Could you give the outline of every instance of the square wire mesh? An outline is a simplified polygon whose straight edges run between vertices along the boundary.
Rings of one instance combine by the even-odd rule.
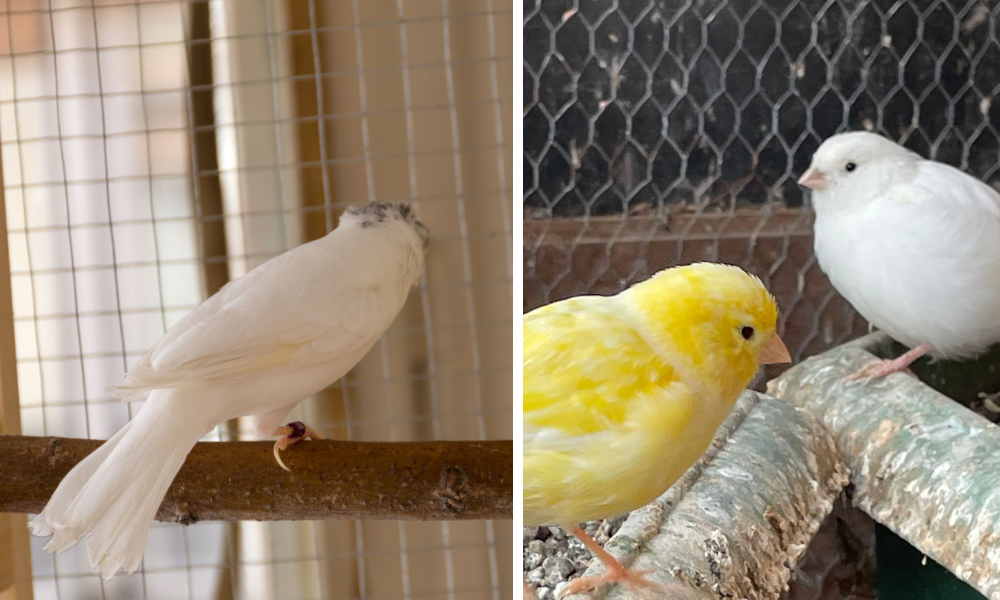
[[[105,392],[175,322],[225,283],[277,254],[330,231],[344,207],[372,200],[411,199],[433,235],[421,283],[386,336],[349,376],[292,413],[334,438],[361,440],[509,439],[511,435],[511,220],[512,8],[505,2],[286,0],[0,0],[0,139],[11,254],[19,383],[24,434],[108,438],[129,419],[140,406],[121,403]],[[140,572],[104,583],[89,567],[83,543],[54,558],[41,551],[44,539],[31,538],[36,598],[403,598],[496,599],[508,595],[510,522],[450,522],[320,522],[155,524]],[[247,436],[246,422],[221,425],[213,439]]]

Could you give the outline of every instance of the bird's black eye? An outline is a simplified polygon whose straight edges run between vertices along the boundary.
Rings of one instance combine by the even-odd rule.
[[[845,169],[847,172],[851,172],[855,170],[857,165],[853,162],[849,162],[845,165]]]
[[[750,340],[753,336],[755,332],[753,327],[747,326],[743,326],[741,329],[741,333],[742,337],[746,340]]]

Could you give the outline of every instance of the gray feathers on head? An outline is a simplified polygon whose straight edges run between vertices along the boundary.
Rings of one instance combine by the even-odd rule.
[[[429,229],[421,223],[409,202],[396,202],[372,201],[367,204],[358,206],[351,206],[346,209],[345,214],[358,217],[360,226],[364,228],[374,227],[391,219],[401,219],[410,225],[417,233],[425,249],[429,243]]]

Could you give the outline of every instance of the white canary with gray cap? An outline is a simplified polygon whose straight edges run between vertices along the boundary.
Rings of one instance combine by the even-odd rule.
[[[172,326],[112,390],[127,402],[147,397],[137,416],[67,474],[43,510],[30,524],[33,535],[52,535],[45,547],[48,552],[62,552],[90,532],[87,544],[91,564],[108,580],[121,568],[130,574],[139,567],[154,517],[167,490],[194,444],[217,424],[236,417],[254,415],[258,437],[282,436],[275,446],[275,454],[303,437],[321,437],[301,422],[278,427],[297,403],[330,385],[354,367],[386,331],[402,307],[421,270],[429,234],[407,203],[374,202],[346,210],[334,232],[277,256],[230,283]],[[288,476],[274,464],[274,478]]]

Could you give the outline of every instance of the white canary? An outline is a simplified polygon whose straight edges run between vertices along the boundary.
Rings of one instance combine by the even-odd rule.
[[[904,370],[924,353],[939,358],[959,359],[975,356],[1000,340],[1000,195],[988,185],[948,165],[929,160],[881,136],[866,132],[853,132],[833,136],[822,143],[799,183],[812,189],[812,201],[815,212],[815,252],[820,266],[836,288],[867,321],[912,349],[901,357],[866,366],[854,376],[877,377]]]
[[[91,532],[87,545],[91,563],[108,580],[121,568],[132,574],[140,564],[153,519],[171,482],[195,443],[221,421],[255,414],[255,433],[264,439],[283,433],[275,451],[305,436],[319,437],[300,423],[278,426],[297,403],[338,380],[360,361],[393,322],[421,269],[429,233],[406,203],[374,202],[345,211],[337,228],[323,238],[302,245],[272,259],[230,283],[174,325],[113,389],[128,402],[149,395],[138,414],[109,440],[69,471],[41,513],[29,524],[34,535],[53,535],[44,548],[50,552],[63,551]]]

